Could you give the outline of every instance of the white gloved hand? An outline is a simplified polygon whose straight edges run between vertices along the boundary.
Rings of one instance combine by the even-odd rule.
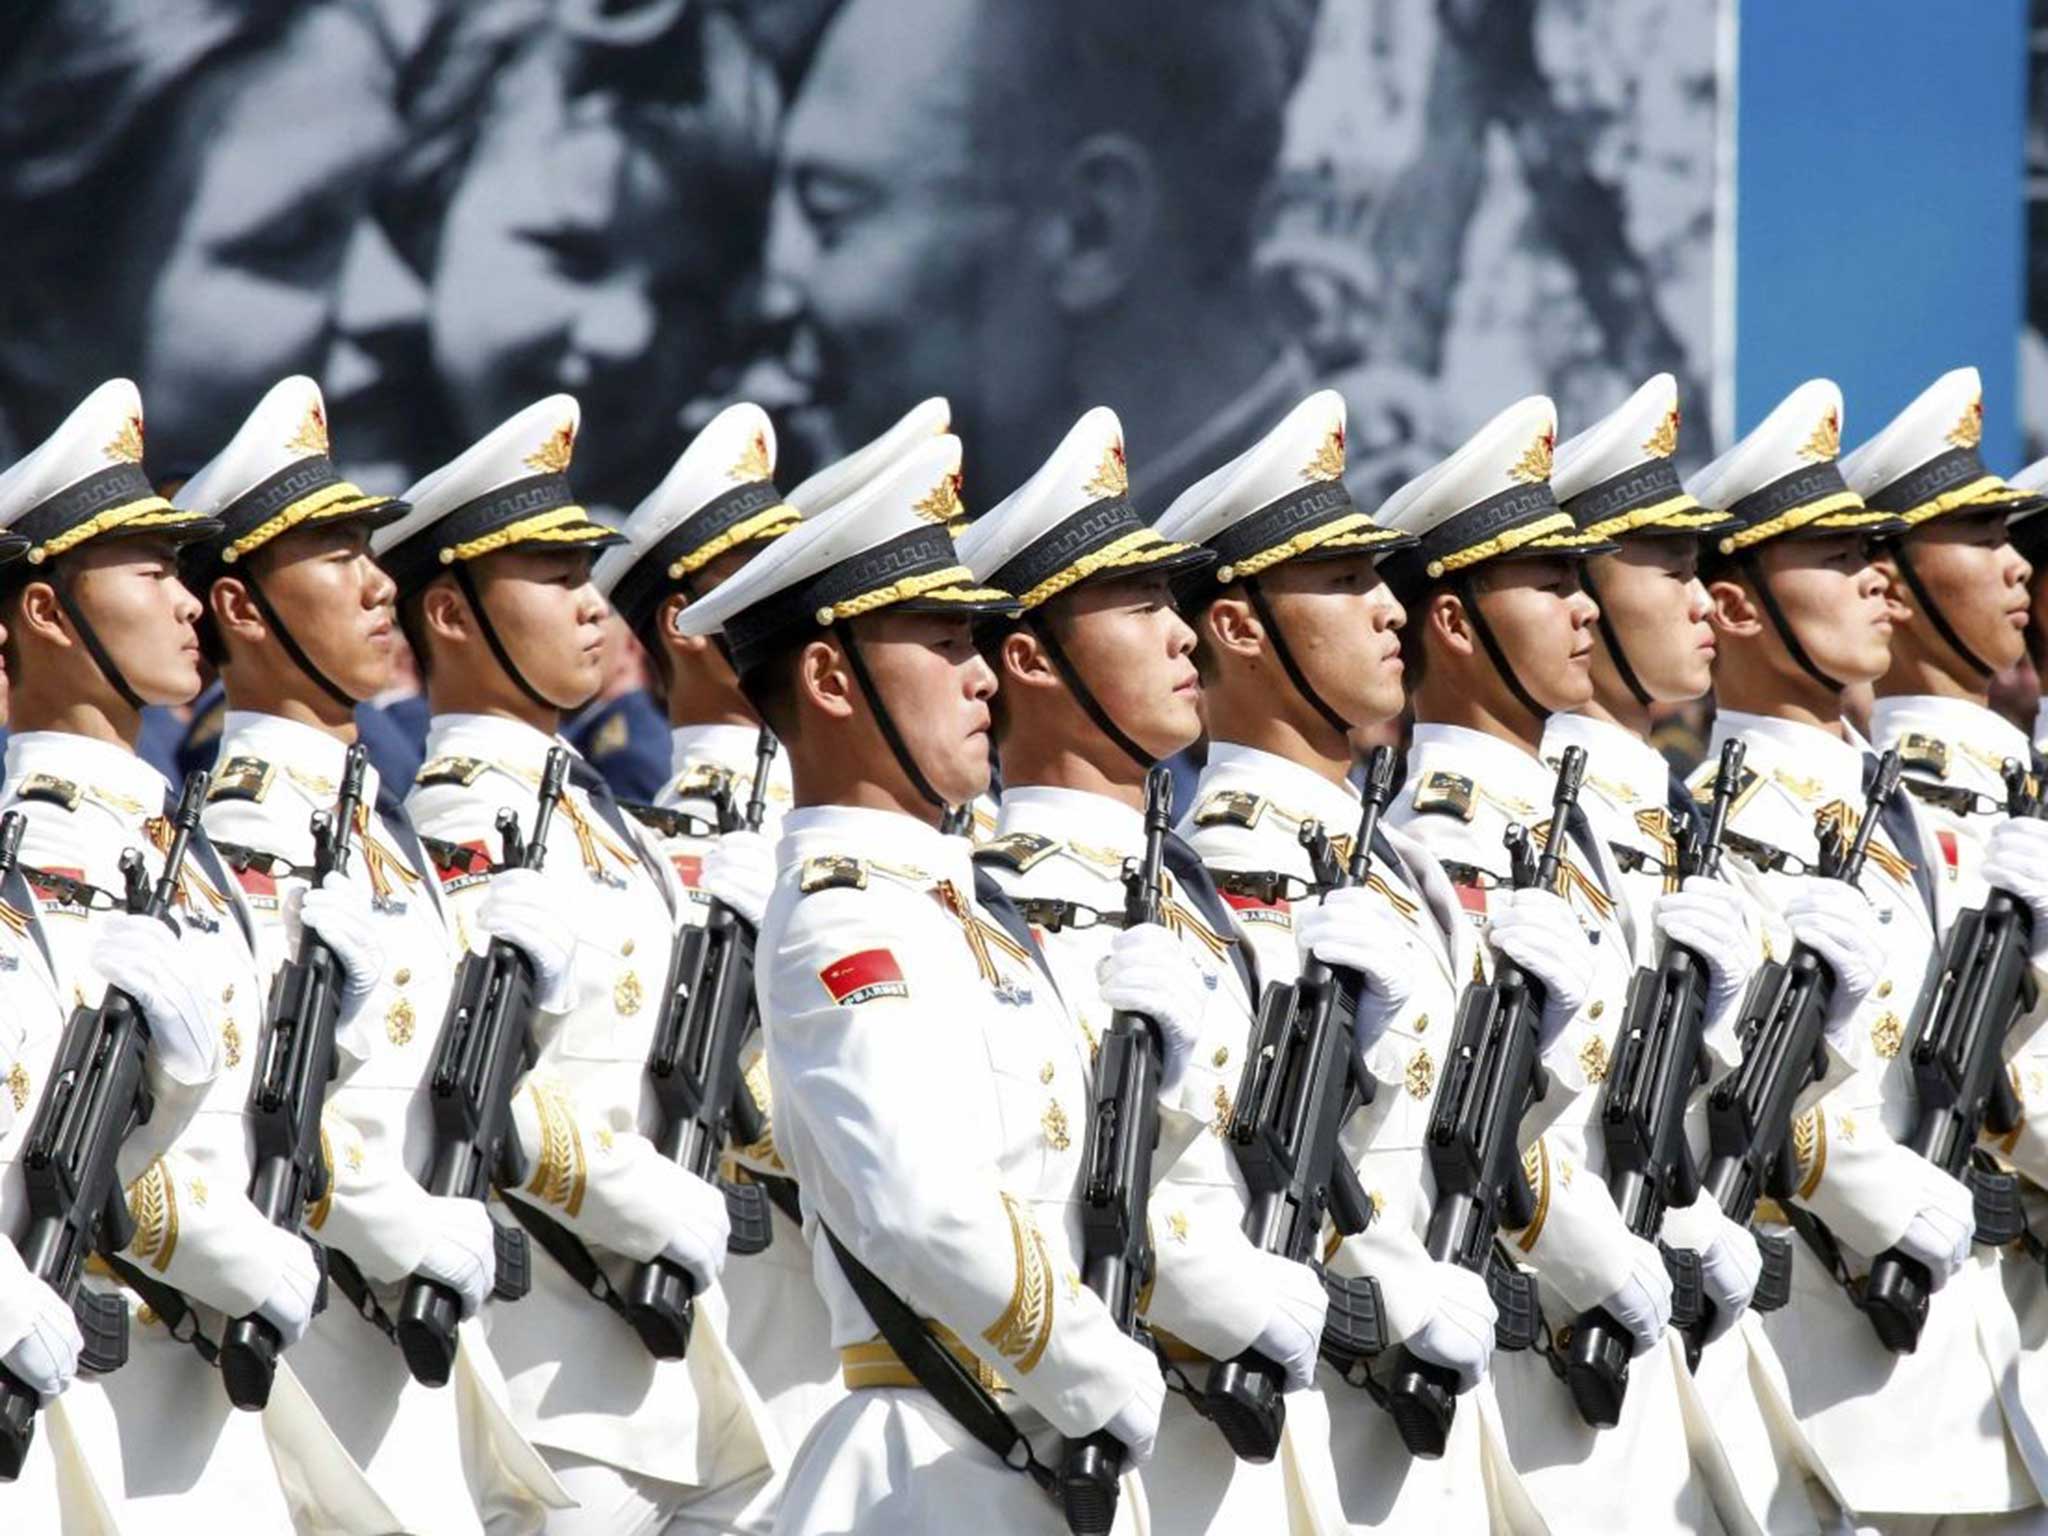
[[[713,1285],[725,1261],[730,1230],[728,1212],[722,1188],[699,1178],[666,1159],[648,1159],[646,1167],[670,1169],[674,1175],[674,1194],[665,1202],[676,1223],[661,1255],[685,1269],[691,1276],[700,1292]]]
[[[1188,1060],[1198,1040],[1201,1021],[1208,1005],[1208,994],[1201,971],[1191,955],[1163,925],[1147,923],[1117,932],[1096,970],[1103,1001],[1113,1009],[1141,1014],[1156,1021],[1164,1050],[1159,1092],[1163,1098],[1177,1091]]]
[[[1153,1455],[1165,1396],[1165,1381],[1155,1371],[1141,1374],[1138,1390],[1102,1427],[1125,1448],[1124,1471],[1134,1470],[1149,1462]]]
[[[1749,930],[1744,899],[1729,883],[1693,875],[1684,881],[1679,891],[1660,894],[1652,904],[1652,923],[1668,940],[1693,951],[1705,964],[1708,974],[1707,1019],[1718,1020],[1739,1003],[1760,962],[1759,949]]]
[[[1457,1373],[1461,1392],[1474,1386],[1487,1375],[1499,1315],[1485,1278],[1459,1265],[1441,1262],[1431,1265],[1436,1304],[1420,1326],[1411,1331],[1404,1343],[1420,1358]]]
[[[417,1272],[454,1290],[460,1296],[462,1317],[472,1316],[483,1306],[495,1282],[496,1247],[494,1225],[482,1202],[465,1198],[429,1196],[436,1230],[417,1266]]]
[[[1356,971],[1364,979],[1365,989],[1354,1022],[1354,1054],[1362,1062],[1410,997],[1412,988],[1407,928],[1383,898],[1362,886],[1330,891],[1317,904],[1297,909],[1296,938],[1300,957]]]
[[[1630,1275],[1615,1292],[1602,1300],[1599,1306],[1631,1333],[1634,1355],[1640,1356],[1654,1345],[1671,1319],[1672,1285],[1661,1254],[1654,1244],[1628,1233]]]
[[[46,1400],[64,1391],[75,1377],[83,1341],[72,1311],[55,1290],[29,1272],[11,1243],[0,1237],[0,1363]]]
[[[1783,908],[1783,915],[1796,940],[1811,949],[1828,967],[1836,980],[1824,1028],[1828,1038],[1842,1048],[1844,1034],[1869,993],[1878,985],[1886,961],[1878,922],[1865,896],[1845,882],[1825,877],[1805,880]]]
[[[1495,949],[1544,985],[1545,1005],[1540,1023],[1542,1048],[1547,1050],[1588,1000],[1597,966],[1588,936],[1564,899],[1546,890],[1527,888],[1509,891],[1489,919],[1488,936]]]
[[[774,888],[776,872],[775,842],[763,833],[741,829],[723,834],[704,856],[700,871],[700,886],[758,930]]]
[[[220,1036],[194,983],[196,973],[188,958],[180,954],[178,934],[160,919],[125,913],[111,913],[98,918],[89,962],[111,985],[128,994],[140,1007],[151,1034],[150,1052],[163,1071],[182,1085],[197,1086],[211,1081],[221,1070]]]
[[[491,876],[489,888],[476,914],[484,932],[512,944],[528,956],[534,966],[536,999],[540,1008],[550,1013],[570,1012],[576,1004],[576,964],[583,942],[570,915],[550,893],[545,876],[537,870],[508,869]]]
[[[1304,1390],[1312,1382],[1327,1311],[1328,1297],[1321,1276],[1308,1266],[1274,1254],[1258,1253],[1261,1266],[1260,1288],[1273,1300],[1268,1319],[1252,1343],[1252,1349],[1283,1369],[1286,1391]]]
[[[383,978],[386,957],[369,910],[369,894],[341,879],[317,888],[299,888],[292,896],[286,923],[296,921],[316,933],[334,955],[344,973],[337,1020],[343,1029],[355,1021]]]
[[[1974,1229],[1974,1200],[1968,1187],[1930,1163],[1922,1163],[1921,1205],[1898,1240],[1896,1246],[1928,1268],[1932,1290],[1939,1290],[1961,1268],[1969,1255]]]
[[[2048,822],[2030,818],[2010,818],[1998,823],[1991,831],[1981,869],[1990,886],[2006,891],[2021,902],[2032,918],[2031,958],[2037,966],[2048,962]]]
[[[262,1240],[274,1245],[279,1276],[255,1311],[277,1329],[286,1348],[297,1342],[309,1328],[320,1287],[320,1268],[309,1243],[298,1234],[264,1223],[260,1229],[267,1236]]]
[[[1714,1307],[1708,1341],[1715,1340],[1732,1328],[1749,1307],[1762,1271],[1762,1257],[1754,1236],[1745,1227],[1728,1219],[1711,1193],[1703,1191],[1692,1206],[1667,1211],[1662,1234],[1667,1245],[1696,1252],[1700,1264],[1702,1292]]]

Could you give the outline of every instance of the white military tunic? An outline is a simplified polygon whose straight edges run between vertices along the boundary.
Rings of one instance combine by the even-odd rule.
[[[519,1195],[587,1242],[618,1284],[634,1262],[655,1257],[669,1240],[672,1218],[641,1169],[660,1154],[649,1137],[660,1121],[645,1069],[674,943],[677,891],[670,866],[634,826],[609,819],[582,786],[566,785],[550,826],[543,874],[575,921],[574,1004],[565,1014],[542,1014],[537,1021],[537,1063],[518,1088],[515,1115],[532,1174]],[[533,1291],[519,1303],[491,1305],[485,1313],[490,1343],[509,1384],[514,1420],[533,1443],[682,1488],[719,1489],[753,1479],[768,1465],[774,1436],[760,1402],[724,1344],[724,1296],[718,1286],[700,1295],[690,1351],[683,1361],[656,1361],[627,1324],[586,1293],[535,1243]],[[426,763],[406,804],[419,834],[498,857],[497,812],[509,807],[530,834],[544,759],[560,740],[506,717],[444,713],[429,725]],[[490,881],[483,869],[442,868],[443,893],[454,909],[458,939],[479,950],[485,941],[474,912]]]
[[[1762,1319],[1783,1368],[1785,1389],[1832,1488],[1857,1513],[1962,1514],[2017,1510],[2037,1504],[2044,1468],[2037,1436],[2017,1401],[2001,1395],[2018,1347],[2017,1327],[1999,1281],[1998,1260],[1977,1251],[1934,1299],[1917,1352],[1895,1357],[1881,1346],[1868,1320],[1803,1244],[1796,1242],[1792,1304]],[[1854,1275],[1900,1236],[1916,1211],[1916,1155],[1898,1143],[1913,1122],[1914,1098],[1902,1044],[1941,926],[1954,910],[1952,894],[1934,881],[1937,911],[1931,916],[1914,881],[1914,866],[1939,857],[1933,830],[1916,810],[1912,849],[1900,849],[1880,826],[1859,886],[1872,904],[1884,941],[1885,971],[1850,1025],[1845,1049],[1851,1072],[1796,1118],[1793,1139],[1801,1176],[1795,1199],[1830,1226]],[[1724,710],[1715,723],[1714,750],[1733,733],[1746,743],[1745,772],[1756,774],[1730,811],[1729,830],[1811,863],[1819,854],[1815,816],[1828,811],[1853,831],[1863,808],[1864,743],[1794,722]],[[1795,893],[1804,874],[1765,872],[1731,852],[1727,865],[1763,899],[1777,905]]]
[[[339,1071],[329,1090],[322,1137],[332,1188],[312,1209],[310,1223],[319,1238],[356,1262],[388,1317],[396,1317],[406,1284],[435,1235],[429,1195],[415,1177],[432,1166],[433,1124],[426,1088],[459,957],[433,870],[407,827],[394,827],[380,808],[376,769],[367,766],[347,883],[361,893],[383,955],[383,977],[339,1045]],[[439,1391],[413,1380],[400,1352],[337,1291],[290,1358],[314,1399],[407,1529],[453,1533],[483,1529],[478,1510],[524,1511],[523,1524],[538,1524],[547,1505],[566,1505],[567,1497],[508,1416],[502,1379],[477,1318],[463,1323],[454,1382]],[[347,747],[325,731],[273,715],[228,711],[204,825],[218,847],[250,849],[309,871],[314,857],[311,817],[334,812]],[[259,957],[269,973],[293,956],[284,905],[304,880],[253,864],[235,871],[255,921]]]
[[[99,1483],[122,1529],[198,1528],[202,1524],[325,1532],[386,1533],[396,1522],[296,1380],[289,1352],[279,1363],[269,1407],[260,1415],[233,1409],[217,1373],[126,1292],[131,1310],[129,1361],[101,1382],[111,1408],[85,1437]],[[223,1069],[211,1083],[192,1089],[160,1081],[155,1113],[127,1142],[120,1164],[138,1231],[122,1257],[195,1303],[199,1327],[217,1341],[226,1320],[252,1312],[276,1282],[261,1216],[245,1197],[255,1146],[244,1114],[267,998],[238,889],[208,873],[201,857],[188,857],[175,914],[196,987],[218,1018]],[[167,786],[155,769],[120,745],[68,733],[28,731],[8,742],[4,806],[26,817],[20,858],[24,867],[72,876],[110,893],[122,891],[119,856],[131,847],[141,852],[152,880],[161,868]],[[105,984],[89,964],[95,913],[49,886],[37,892],[60,993],[67,1002],[96,1002]],[[37,1083],[23,1109],[32,1116]]]
[[[896,812],[835,806],[800,808],[785,821],[776,892],[762,924],[760,989],[779,1151],[798,1176],[817,1280],[853,1391],[816,1426],[792,1468],[777,1530],[788,1534],[955,1532],[968,1518],[992,1532],[1064,1531],[1058,1510],[1025,1478],[1003,1468],[923,1391],[907,1384],[816,1225],[825,1224],[915,1311],[942,1327],[1024,1427],[1077,1436],[1102,1426],[1158,1371],[1151,1354],[1121,1334],[1080,1275],[1079,1180],[1090,1072],[1089,1043],[1037,961],[975,902],[968,844]],[[1125,1478],[1121,1525],[1140,1529],[1136,1479]],[[1040,1456],[1057,1457],[1057,1437],[1037,1434]]]
[[[1329,1263],[1339,1273],[1377,1277],[1386,1311],[1388,1350],[1398,1347],[1432,1307],[1433,1265],[1422,1243],[1435,1195],[1423,1140],[1460,994],[1482,960],[1479,940],[1433,856],[1382,818],[1382,829],[1400,864],[1374,858],[1370,886],[1402,920],[1410,997],[1374,1048],[1369,1064],[1379,1085],[1373,1103],[1357,1112],[1342,1138],[1376,1211],[1366,1231],[1339,1244]],[[1329,1415],[1334,1497],[1345,1525],[1361,1528],[1528,1531],[1542,1526],[1510,1463],[1491,1376],[1463,1397],[1444,1456],[1432,1462],[1410,1457],[1384,1411],[1325,1364],[1319,1367],[1319,1395]],[[1348,854],[1362,807],[1356,792],[1286,758],[1236,743],[1213,742],[1184,826],[1189,841],[1214,872],[1286,874],[1297,892],[1315,876],[1299,831],[1315,822]],[[1224,892],[1267,982],[1290,982],[1300,970],[1293,915],[1299,899]]]
[[[1543,1313],[1554,1335],[1615,1291],[1629,1275],[1629,1238],[1608,1190],[1597,1113],[1616,1034],[1622,1022],[1633,963],[1621,918],[1586,850],[1570,839],[1561,844],[1563,891],[1593,948],[1596,972],[1586,1000],[1545,1056],[1547,1091],[1523,1122],[1524,1166],[1535,1196],[1536,1219],[1509,1241],[1510,1252],[1535,1271]],[[1494,1374],[1512,1462],[1552,1529],[1711,1530],[1717,1527],[1707,1492],[1693,1478],[1684,1418],[1672,1372],[1683,1368],[1675,1338],[1668,1335],[1634,1361],[1619,1424],[1595,1431],[1579,1417],[1564,1386],[1535,1351],[1495,1355]],[[1405,782],[1389,818],[1449,868],[1463,905],[1481,922],[1493,891],[1510,883],[1504,832],[1520,823],[1539,851],[1551,809],[1556,773],[1527,751],[1491,735],[1456,726],[1419,722],[1414,729]]]

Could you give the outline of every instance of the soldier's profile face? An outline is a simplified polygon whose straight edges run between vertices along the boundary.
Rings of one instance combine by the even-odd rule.
[[[1165,576],[1142,576],[1094,582],[1053,601],[1058,611],[1048,616],[1075,668],[1112,721],[1146,751],[1162,759],[1191,745],[1202,731],[1200,680],[1193,661],[1194,632],[1176,611]]]
[[[1711,605],[1697,575],[1698,558],[1696,541],[1683,538],[1630,539],[1617,554],[1593,557],[1592,574],[1607,627],[1619,636],[1628,665],[1644,688],[1657,702],[1681,702],[1703,697],[1711,687],[1716,641],[1707,616]],[[1635,703],[1602,636],[1595,641],[1594,672],[1597,696],[1627,709]]]
[[[367,529],[359,523],[302,527],[282,535],[251,557],[250,569],[274,609],[284,616],[291,634],[322,674],[359,700],[374,697],[390,685],[396,666],[395,585],[369,554]]]
[[[201,605],[180,580],[175,546],[166,538],[111,538],[95,539],[66,556],[73,595],[131,688],[149,705],[180,705],[196,696],[202,685],[201,656],[196,627]]]
[[[963,804],[986,790],[989,782],[991,713],[988,702],[996,690],[996,677],[975,647],[968,619],[944,614],[886,611],[853,620],[864,660],[913,759],[933,787],[949,804]],[[862,733],[873,767],[884,779],[896,775],[895,760],[870,716]],[[924,803],[913,795],[904,808],[922,812]]]
[[[1889,667],[1893,626],[1886,580],[1861,536],[1847,532],[1822,538],[1770,540],[1759,551],[1759,566],[1787,622],[1822,673],[1852,686],[1877,682]],[[1773,625],[1766,628],[1783,675],[1804,681],[1804,673],[1792,661]]]
[[[1400,716],[1405,700],[1399,632],[1407,617],[1370,555],[1358,554],[1324,560],[1288,560],[1261,577],[1289,649],[1319,695],[1342,717],[1357,724],[1391,720]]]
[[[1525,689],[1546,711],[1559,712],[1578,709],[1593,699],[1591,662],[1598,608],[1584,592],[1576,562],[1549,557],[1497,561],[1491,571],[1483,571],[1475,596],[1502,649]]]
[[[2011,544],[2004,516],[1954,516],[1934,520],[1908,537],[1902,550],[1936,607],[1972,653],[1997,671],[2015,664],[2024,653],[2030,606],[2027,587],[2033,569]],[[1913,640],[1940,664],[1960,663],[1918,611],[1919,599],[1901,584],[1893,589],[1913,617]]]
[[[519,670],[541,696],[562,710],[579,708],[596,694],[603,678],[606,606],[590,581],[591,555],[579,550],[535,548],[500,551],[477,558],[472,569],[491,622]]]

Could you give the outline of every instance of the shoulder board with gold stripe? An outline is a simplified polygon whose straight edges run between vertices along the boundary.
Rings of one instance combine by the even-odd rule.
[[[1195,808],[1192,819],[1195,826],[1232,825],[1248,828],[1256,826],[1266,810],[1268,802],[1264,797],[1251,792],[1219,790],[1204,797]]]
[[[1449,815],[1468,822],[1473,819],[1477,787],[1475,781],[1469,777],[1442,770],[1434,770],[1423,777],[1417,785],[1411,803],[1416,813]]]
[[[730,770],[708,762],[691,765],[677,776],[671,789],[677,798],[714,798],[730,792],[738,777]]]
[[[486,760],[459,756],[434,758],[423,765],[416,778],[416,784],[423,787],[447,784],[454,784],[466,787],[474,783],[490,766]]]
[[[1939,779],[1947,779],[1951,758],[1950,748],[1947,742],[1922,733],[1909,732],[1902,735],[1896,745],[1904,768],[1918,770]]]
[[[275,765],[255,756],[238,755],[228,759],[215,775],[207,797],[209,803],[224,800],[241,800],[261,802],[268,793],[276,774]]]
[[[994,864],[1022,874],[1058,851],[1060,844],[1054,839],[1030,832],[1015,832],[995,839],[974,850],[974,862]]]
[[[801,866],[799,882],[800,892],[806,894],[837,888],[865,889],[868,882],[867,867],[862,861],[842,856],[828,855],[806,859]]]
[[[68,811],[75,811],[83,798],[83,790],[77,783],[46,773],[34,773],[23,779],[16,792],[17,798],[56,804]]]
[[[1716,792],[1719,766],[1717,758],[1703,763],[1687,781],[1687,786],[1695,802],[1703,806],[1711,806]],[[1762,774],[1746,765],[1739,770],[1737,791],[1730,805],[1730,816],[1735,815],[1752,799],[1763,783]]]

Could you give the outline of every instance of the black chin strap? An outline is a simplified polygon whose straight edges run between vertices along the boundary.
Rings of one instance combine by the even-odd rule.
[[[1242,582],[1256,614],[1270,637],[1275,654],[1294,688],[1340,736],[1347,736],[1353,726],[1329,704],[1312,685],[1299,665],[1257,577],[1246,577]]]
[[[1739,563],[1755,589],[1769,619],[1785,644],[1792,659],[1810,677],[1827,689],[1838,694],[1846,691],[1846,685],[1823,672],[1806,651],[1783,612],[1754,553],[1745,551],[1739,558]]]
[[[259,611],[295,665],[343,708],[352,711],[361,701],[343,689],[319,669],[291,633],[251,572],[245,571],[239,577]],[[471,594],[471,606],[476,606],[475,596]]]
[[[1971,650],[1952,626],[1925,587],[1912,564],[1905,542],[1901,541],[1892,546],[1896,565],[1921,609],[1945,643],[1982,678],[1990,678],[1995,670]]]
[[[1619,676],[1638,704],[1648,708],[1655,702],[1643,685],[1629,660],[1617,630],[1610,623],[1606,604],[1596,590],[1589,561],[1581,573],[1581,585],[1599,609],[1598,628]]]
[[[1539,704],[1525,687],[1482,613],[1470,577],[1461,574],[1452,582],[1452,589],[1460,599],[1469,620],[1491,662],[1507,685],[1512,696],[1540,726],[1550,713]]]
[[[930,783],[914,759],[868,669],[849,622],[842,621],[834,625],[834,633],[839,638],[857,682],[867,697],[879,728],[896,761],[920,796],[943,814],[951,809]]]
[[[1026,616],[1026,623],[1041,642],[1060,677],[1091,720],[1104,735],[1142,769],[1149,769],[1158,759],[1145,751],[1117,725],[1097,699],[1063,649],[1053,632],[1053,625],[1036,610]]]
[[[50,583],[62,610],[79,636],[89,655],[106,680],[129,707],[139,712],[146,707],[145,702],[134,689],[114,661],[81,609],[74,600],[61,564],[51,570]]]
[[[544,697],[528,680],[514,662],[502,641],[484,605],[467,563],[459,560],[453,565],[453,573],[477,620],[480,629],[494,657],[502,669],[528,699],[543,710],[559,713],[566,707]]]

